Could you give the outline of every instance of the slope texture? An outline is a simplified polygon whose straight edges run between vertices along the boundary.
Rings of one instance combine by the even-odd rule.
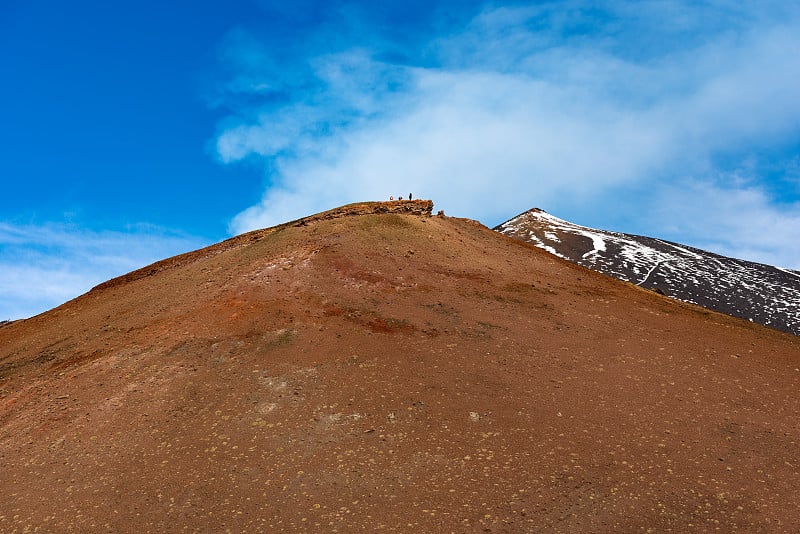
[[[645,288],[657,290],[671,297],[798,335],[800,335],[800,272],[726,257],[687,246],[647,237],[611,232],[584,227],[562,220],[538,209],[532,209],[502,224],[494,229],[508,236],[523,240],[569,261]]]
[[[50,312],[0,328],[0,531],[163,532],[339,531],[486,532],[781,531],[800,530],[795,500],[800,488],[797,457],[800,372],[800,339],[684,304],[583,269],[467,220],[371,211],[366,214],[314,220],[250,234],[97,289]]]

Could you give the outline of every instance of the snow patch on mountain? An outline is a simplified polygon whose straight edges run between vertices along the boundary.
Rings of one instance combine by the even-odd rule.
[[[789,270],[721,256],[688,246],[653,238],[593,229],[568,222],[535,208],[499,225],[494,229],[511,237],[527,241],[551,253],[589,268],[645,288],[654,289],[674,298],[740,317],[785,331],[800,335],[800,273]]]

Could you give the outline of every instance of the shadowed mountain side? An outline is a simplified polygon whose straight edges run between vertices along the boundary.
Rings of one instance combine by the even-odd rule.
[[[0,530],[91,531],[350,531],[380,529],[405,532],[634,531],[796,531],[800,526],[794,500],[800,488],[797,457],[800,372],[800,338],[665,298],[579,267],[465,219],[372,211],[360,215],[315,218],[245,235],[103,286],[42,315],[0,328],[0,485]]]
[[[527,242],[577,264],[680,300],[745,319],[800,336],[800,272],[722,256],[688,246],[647,237],[588,228],[565,221],[538,209],[533,209],[519,215],[495,228],[498,232]]]

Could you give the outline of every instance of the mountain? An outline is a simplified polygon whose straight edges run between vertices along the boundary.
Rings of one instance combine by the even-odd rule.
[[[800,272],[722,256],[691,247],[653,238],[588,228],[565,221],[538,209],[531,209],[494,228],[505,235],[528,242],[555,255],[588,268],[680,300],[795,334],[800,336]]]
[[[585,269],[465,219],[432,215],[429,200],[356,204],[237,237],[205,249],[170,258],[108,282],[49,312],[0,327],[0,532],[349,532],[367,530],[418,532],[478,532],[799,531],[796,497],[800,491],[797,451],[800,440],[800,338],[665,297]]]

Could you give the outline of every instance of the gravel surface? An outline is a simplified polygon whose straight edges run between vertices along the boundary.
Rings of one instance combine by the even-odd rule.
[[[0,330],[0,532],[372,532],[798,532],[800,371],[800,338],[672,300],[576,266],[465,219],[429,216],[429,206],[391,214],[379,203],[246,235],[110,282],[54,310]]]

